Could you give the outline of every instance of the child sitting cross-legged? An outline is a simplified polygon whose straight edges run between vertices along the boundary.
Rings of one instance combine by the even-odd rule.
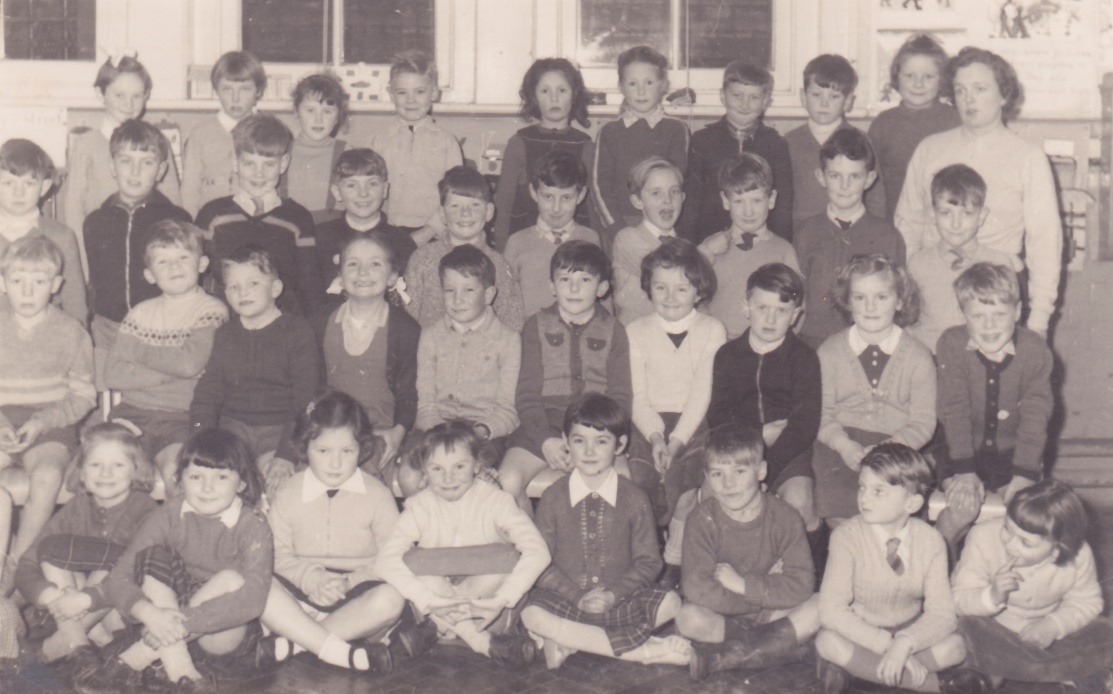
[[[341,391],[331,391],[313,401],[297,423],[296,435],[308,466],[281,486],[270,508],[269,519],[275,541],[275,572],[261,622],[272,634],[258,644],[256,664],[262,667],[308,649],[324,662],[361,671],[391,672],[391,653],[378,641],[399,618],[405,605],[400,593],[381,580],[375,569],[376,556],[393,531],[398,515],[393,495],[381,482],[358,467],[375,452],[374,431],[357,401]]]
[[[820,631],[816,638],[817,673],[827,694],[836,694],[847,689],[850,675],[873,682],[920,691],[961,692],[966,675],[962,670],[943,671],[962,662],[966,651],[961,637],[956,632],[956,615],[948,578],[946,545],[937,531],[913,515],[920,511],[933,477],[924,457],[903,444],[889,443],[877,447],[862,460],[857,497],[860,514],[836,528],[831,538],[829,556],[819,596]]]
[[[1002,679],[1022,682],[1059,683],[1071,682],[1082,692],[1107,692],[1113,672],[1113,621],[1101,615],[1103,599],[1092,551],[1086,540],[1088,525],[1087,512],[1077,494],[1065,483],[1049,479],[1017,492],[1008,505],[1007,517],[975,525],[966,538],[965,547],[953,577],[953,592],[959,616],[959,629],[967,641],[967,665],[999,685]]]
[[[558,668],[567,656],[579,650],[637,663],[688,664],[690,644],[680,636],[654,637],[653,632],[673,619],[680,608],[680,595],[653,585],[662,564],[656,538],[656,526],[649,499],[634,484],[618,475],[613,466],[616,455],[629,441],[630,419],[617,402],[599,393],[587,393],[571,405],[565,414],[563,430],[574,470],[548,488],[542,496],[537,513],[537,524],[553,555],[553,564],[538,580],[522,613],[523,625],[543,639],[547,667]]]
[[[441,633],[456,635],[474,651],[488,656],[501,665],[518,666],[530,663],[536,655],[536,643],[529,637],[509,633],[495,634],[489,627],[507,610],[515,607],[550,562],[550,552],[542,536],[511,495],[477,478],[481,465],[477,458],[481,440],[470,423],[456,420],[437,425],[425,433],[412,456],[422,467],[428,486],[409,498],[390,538],[379,551],[376,568],[380,577],[399,591],[423,615],[429,614]],[[452,562],[451,574],[416,574],[403,556],[412,548],[451,551],[508,543],[520,554],[508,572],[499,572],[493,564]]]
[[[802,655],[800,645],[810,640],[819,629],[817,603],[814,597],[814,570],[801,518],[791,506],[761,489],[767,470],[761,436],[755,429],[728,423],[711,430],[702,458],[708,495],[689,515],[684,532],[683,583],[684,603],[676,620],[680,633],[693,640],[689,674],[698,680],[713,672],[731,669],[762,669],[798,661]]]

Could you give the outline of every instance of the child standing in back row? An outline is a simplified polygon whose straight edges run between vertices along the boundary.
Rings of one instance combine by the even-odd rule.
[[[348,96],[339,80],[330,73],[309,75],[298,82],[293,95],[294,108],[300,128],[290,147],[290,166],[279,187],[279,196],[292,198],[311,212],[315,224],[319,224],[335,216],[336,199],[333,192],[331,175],[340,156],[346,149],[348,143],[336,137],[339,130],[345,125],[348,113]]]

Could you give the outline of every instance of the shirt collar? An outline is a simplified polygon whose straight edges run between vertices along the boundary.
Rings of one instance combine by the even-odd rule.
[[[302,502],[308,503],[332,490],[340,490],[357,494],[365,495],[367,490],[363,477],[358,468],[345,482],[334,488],[326,485],[318,479],[310,468],[303,477],[302,492]]]
[[[217,113],[216,118],[224,130],[230,133],[235,126],[239,121],[235,120],[221,109]]]
[[[536,225],[538,229],[540,238],[556,243],[561,236],[567,237],[572,231],[574,227],[574,222],[571,222],[562,229],[554,229],[546,222],[542,218],[538,217]]]
[[[650,128],[654,128],[665,116],[663,107],[659,104],[656,109],[647,115],[636,114],[627,109],[624,104],[622,111],[622,120],[625,126],[629,127],[635,124],[639,120],[645,120]]]
[[[593,490],[588,487],[579,470],[573,470],[569,477],[569,489],[570,503],[573,508],[584,498],[594,493],[596,494],[613,507],[616,507],[617,498],[618,476],[613,467],[609,471],[606,479],[598,489]]]
[[[890,333],[885,339],[877,343],[877,347],[884,353],[891,356],[897,347],[903,331],[900,327],[894,324]],[[867,349],[871,344],[862,338],[856,325],[850,328],[848,335],[849,344],[852,351],[858,356]]]
[[[754,233],[753,245],[755,244],[769,240],[771,233],[767,226]],[[751,232],[743,232],[737,229],[732,225],[729,231],[731,244],[737,244],[742,242],[742,234]]]
[[[237,495],[229,507],[215,517],[229,529],[234,528],[240,517],[243,505],[242,499]],[[183,498],[180,516],[183,517],[188,513],[194,513],[201,515],[187,500]]]
[[[345,223],[353,230],[359,232],[367,232],[373,230],[381,224],[382,220],[382,213],[380,212],[375,215],[369,223],[363,220],[357,220],[359,224],[353,223],[353,218],[346,214],[345,215]]]
[[[666,333],[673,334],[680,334],[688,331],[698,312],[694,309],[684,317],[676,321],[669,321],[655,313],[660,323],[663,327]]]
[[[840,217],[836,215],[836,211],[832,204],[828,204],[826,211],[827,217],[834,223],[838,225],[840,219],[853,225],[863,217],[865,216],[867,210],[864,204],[860,202],[857,208],[850,214],[846,217]]]
[[[111,140],[111,137],[114,131],[120,124],[111,118],[106,116],[102,119],[99,130],[106,140]]]
[[[1005,345],[1002,351],[1006,355],[1016,356],[1015,337],[1015,332],[1014,335]],[[979,347],[971,336],[966,345],[966,349],[969,351],[980,351]],[[984,356],[991,361],[995,361],[988,355],[983,352]]]
[[[761,343],[760,345],[755,342],[751,328],[747,333],[747,342],[752,351],[756,354],[763,355],[773,352],[783,344],[787,336],[787,334],[774,344]]]
[[[665,230],[661,229],[651,222],[647,217],[643,217],[642,225],[651,235],[659,240],[663,236],[665,237],[676,238],[675,230]]]
[[[427,129],[431,130],[435,129],[435,122],[431,116],[427,115],[418,121],[412,122],[405,120],[400,117],[396,117],[390,127],[390,131],[392,135],[411,128],[415,132],[422,129]]]
[[[233,201],[250,216],[255,216],[254,211],[255,207],[253,198],[242,190],[237,190],[233,196]],[[262,199],[264,214],[271,212],[282,204],[280,197],[276,191],[269,191]]]
[[[486,329],[492,322],[494,318],[494,312],[492,307],[488,306],[483,315],[473,326],[469,327],[464,326],[446,315],[449,327],[454,332],[461,334],[466,334],[480,332]]]
[[[890,535],[878,524],[869,524],[874,534],[882,548],[883,553],[887,552],[887,541],[894,537],[900,540],[900,544],[898,547],[898,555],[907,549],[907,545],[910,535],[911,521],[905,523],[904,527],[895,535]]]
[[[10,216],[4,213],[0,213],[0,235],[12,242],[21,238],[38,226],[41,214],[37,206],[30,213],[16,217]]]

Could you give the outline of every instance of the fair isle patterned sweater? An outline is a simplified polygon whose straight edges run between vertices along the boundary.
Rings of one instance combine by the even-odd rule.
[[[188,413],[196,384],[208,362],[216,329],[228,320],[228,310],[224,303],[197,288],[190,296],[172,299],[164,295],[141,302],[130,310],[121,325],[118,337],[109,354],[106,367],[105,383],[110,389],[120,391],[124,402],[139,408]]]

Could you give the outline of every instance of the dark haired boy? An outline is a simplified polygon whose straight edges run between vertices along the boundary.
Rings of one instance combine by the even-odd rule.
[[[214,270],[220,269],[222,260],[244,245],[254,244],[270,253],[285,291],[277,298],[280,310],[304,316],[314,315],[324,297],[315,250],[315,228],[310,213],[294,200],[280,198],[277,185],[289,166],[292,134],[280,120],[270,115],[251,115],[242,119],[232,130],[235,149],[236,190],[232,196],[216,199],[205,205],[198,214],[196,222],[206,233]],[[222,292],[221,272],[213,272],[208,287],[215,296]]]
[[[836,131],[848,129],[860,132],[846,121],[846,114],[852,110],[858,81],[857,72],[845,57],[834,54],[823,54],[808,62],[803,73],[804,87],[799,98],[808,114],[807,123],[785,134],[791,159],[794,201],[792,217],[794,226],[808,218],[821,213],[827,205],[828,197],[816,168],[821,167],[820,149]],[[870,212],[881,219],[886,218],[885,196],[881,182],[876,180],[876,174],[867,186],[871,191],[866,199]]]
[[[773,128],[763,123],[763,115],[771,102],[774,79],[767,69],[738,59],[725,67],[720,99],[727,112],[723,118],[692,134],[690,143],[686,184],[686,203],[677,227],[681,235],[697,244],[710,235],[729,227],[733,220],[723,202],[720,172],[725,164],[739,154],[752,153],[765,159],[773,170],[767,188],[777,191],[775,204],[769,212],[769,230],[790,242],[792,237],[793,184],[792,167],[787,141]]]
[[[580,158],[566,151],[555,150],[542,156],[531,175],[529,191],[538,209],[536,224],[513,234],[506,242],[504,255],[521,290],[525,316],[530,316],[554,302],[552,288],[540,280],[549,270],[551,260],[558,246],[570,240],[580,240],[600,244],[599,235],[593,230],[577,223],[574,218],[578,205],[587,194],[587,172]]]
[[[847,127],[836,130],[819,149],[819,169],[815,173],[827,200],[825,210],[796,224],[793,244],[806,282],[804,323],[800,335],[809,346],[816,348],[829,336],[847,327],[847,320],[835,301],[834,290],[837,271],[855,255],[885,254],[896,264],[903,265],[906,257],[904,239],[891,224],[868,209],[864,202],[865,192],[876,177],[876,158],[866,135],[859,130]]]

